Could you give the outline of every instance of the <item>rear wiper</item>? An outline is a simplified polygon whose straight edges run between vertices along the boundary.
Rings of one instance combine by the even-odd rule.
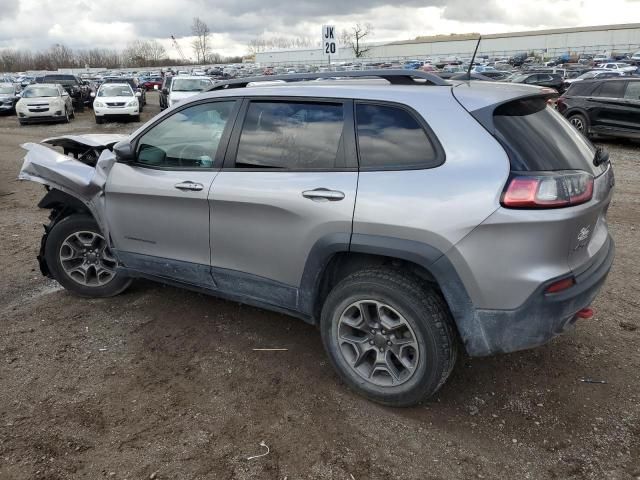
[[[600,146],[597,146],[593,161],[594,166],[598,167],[599,166],[609,161],[609,152],[604,148]]]

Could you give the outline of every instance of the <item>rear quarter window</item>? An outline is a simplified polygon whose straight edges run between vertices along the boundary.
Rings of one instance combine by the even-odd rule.
[[[606,170],[606,164],[596,167],[593,163],[595,149],[587,139],[569,124],[564,117],[547,105],[545,98],[536,97],[517,100],[498,106],[494,111],[493,120],[496,138],[501,142],[509,157],[512,171],[535,171],[582,170],[597,176]]]
[[[396,106],[358,103],[356,107],[356,126],[360,167],[364,169],[405,168],[432,168],[442,164],[443,159],[438,150],[419,121],[408,110]]]

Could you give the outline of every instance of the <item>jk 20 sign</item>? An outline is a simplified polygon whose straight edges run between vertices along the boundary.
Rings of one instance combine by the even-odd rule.
[[[331,56],[332,55],[337,55],[338,50],[336,30],[334,25],[323,25],[322,30],[322,38],[323,54]]]

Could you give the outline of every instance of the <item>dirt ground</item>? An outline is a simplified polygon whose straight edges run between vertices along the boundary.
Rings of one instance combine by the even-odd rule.
[[[608,142],[618,184],[608,218],[617,246],[616,264],[594,306],[597,313],[594,319],[580,321],[575,330],[538,349],[490,358],[461,360],[448,384],[430,402],[412,409],[389,409],[369,402],[349,391],[331,370],[315,328],[289,317],[141,280],[122,296],[103,300],[77,299],[40,274],[35,258],[47,213],[35,207],[44,192],[40,185],[15,180],[24,156],[19,144],[63,133],[130,132],[139,124],[95,124],[89,109],[70,124],[18,126],[15,116],[0,117],[0,479],[9,479],[267,479],[515,479],[640,479],[640,194],[640,145],[620,142]],[[159,111],[156,94],[151,92],[143,121]],[[277,352],[255,352],[253,348],[287,348]],[[606,383],[585,383],[584,378]]]

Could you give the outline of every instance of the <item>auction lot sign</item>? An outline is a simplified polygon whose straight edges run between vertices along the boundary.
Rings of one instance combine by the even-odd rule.
[[[337,37],[336,32],[335,25],[322,25],[322,41],[323,55],[327,55],[330,62],[330,57],[337,54],[338,50]]]

